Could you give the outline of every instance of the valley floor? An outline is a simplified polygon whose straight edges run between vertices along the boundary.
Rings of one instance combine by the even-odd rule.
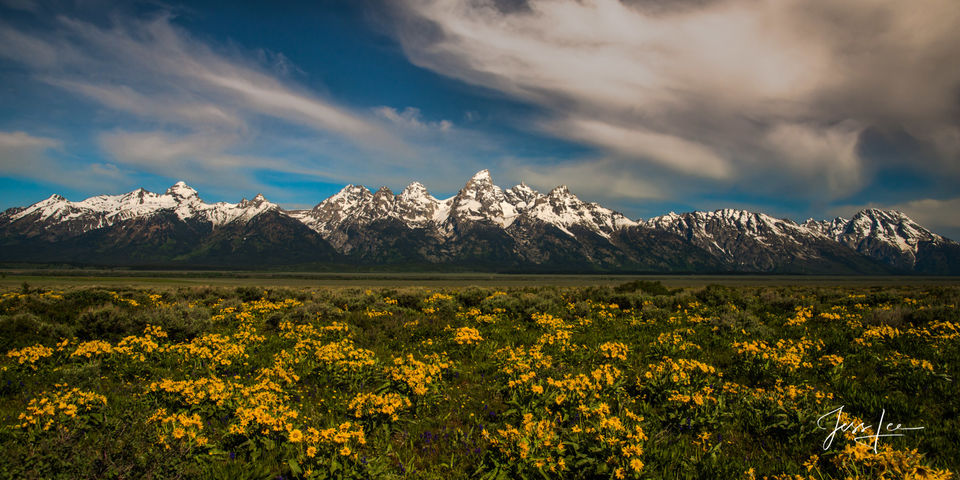
[[[167,272],[84,272],[74,275],[6,271],[0,291],[0,478],[295,478],[452,479],[456,478],[687,479],[949,479],[960,470],[960,287],[956,279],[903,277],[670,277],[433,275],[330,275]]]
[[[610,274],[502,274],[480,273],[324,273],[237,271],[188,271],[4,269],[0,271],[0,288],[13,288],[25,283],[52,288],[76,286],[94,286],[155,288],[187,286],[204,286],[323,287],[457,287],[476,286],[499,287],[550,286],[612,286],[636,280],[656,281],[673,288],[699,288],[709,285],[742,286],[867,286],[930,285],[960,285],[960,276],[891,275],[887,276],[853,275],[618,275]]]

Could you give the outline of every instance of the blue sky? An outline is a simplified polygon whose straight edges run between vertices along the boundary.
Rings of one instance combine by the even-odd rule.
[[[179,179],[190,183],[206,201],[234,201],[260,193],[289,208],[310,207],[350,183],[399,189],[419,180],[438,198],[453,195],[474,172],[488,167],[498,185],[508,187],[522,181],[543,191],[564,183],[582,198],[619,210],[634,218],[698,209],[743,208],[798,220],[848,215],[867,205],[899,209],[936,231],[960,239],[960,67],[954,57],[960,41],[960,13],[951,0],[923,0],[923,7],[896,1],[769,0],[628,0],[458,0],[326,1],[238,7],[236,2],[144,2],[0,0],[0,195],[0,208],[27,205],[58,192],[75,201],[100,193],[118,194],[141,187],[160,192]]]

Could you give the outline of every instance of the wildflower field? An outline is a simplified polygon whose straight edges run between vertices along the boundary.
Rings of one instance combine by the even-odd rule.
[[[28,286],[0,293],[0,475],[4,478],[412,478],[887,479],[947,479],[960,469],[960,313],[960,287],[711,287],[670,290],[657,283],[638,281],[614,287],[580,287],[347,289],[177,288],[113,291],[88,286],[53,292]]]

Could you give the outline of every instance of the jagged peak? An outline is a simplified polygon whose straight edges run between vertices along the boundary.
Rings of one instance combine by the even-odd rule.
[[[330,198],[348,196],[367,195],[372,194],[366,187],[362,185],[352,184],[348,184],[339,191],[339,192]]]
[[[183,199],[199,199],[198,192],[183,181],[179,181],[167,189],[165,194],[168,195]]]
[[[433,198],[424,185],[419,182],[413,182],[403,189],[400,195],[400,198],[405,200],[426,199],[431,200]]]
[[[484,169],[477,173],[468,180],[461,191],[461,192],[475,190],[477,193],[500,189],[493,182],[488,170]]]
[[[238,206],[242,208],[254,207],[258,207],[264,204],[270,203],[265,197],[262,193],[258,193],[253,199],[249,200],[244,198],[239,202]]]
[[[420,192],[427,193],[426,187],[422,183],[414,181],[408,185],[403,189],[402,193],[422,193]]]
[[[312,209],[315,215],[325,211],[334,210],[341,208],[353,208],[366,202],[372,197],[372,193],[363,185],[352,184],[348,184],[335,194],[323,200]]]
[[[731,208],[723,208],[721,209],[717,209],[712,213],[725,217],[741,217],[746,216],[763,215],[748,210]]]
[[[859,218],[868,217],[873,219],[882,220],[907,221],[915,223],[909,216],[899,210],[874,208],[867,208],[859,211],[853,216],[851,220]]]
[[[505,195],[513,202],[520,203],[531,203],[543,195],[521,182],[521,184],[516,185],[505,191]]]
[[[488,169],[483,169],[474,174],[471,178],[469,182],[491,182],[492,184],[492,179],[490,173]]]
[[[717,221],[724,223],[743,226],[751,229],[764,224],[775,230],[777,229],[776,225],[784,225],[795,228],[801,227],[792,220],[777,218],[766,214],[742,209],[728,208],[723,208],[712,211],[695,211],[679,214],[672,211],[665,215],[651,218],[647,223],[661,225],[679,223],[686,223],[691,220],[695,223],[712,222]]]
[[[548,196],[555,197],[563,197],[570,196],[576,198],[576,196],[570,193],[569,188],[565,185],[559,185],[551,190],[548,194]]]
[[[887,214],[891,213],[902,214],[901,212],[892,209],[888,210],[875,207],[867,207],[869,208],[864,208],[858,211],[857,214],[875,215],[882,214]]]

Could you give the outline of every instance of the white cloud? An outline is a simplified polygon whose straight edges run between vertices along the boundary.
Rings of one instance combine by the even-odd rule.
[[[639,168],[672,168],[678,180],[693,174],[717,179],[715,186],[735,185],[746,192],[828,200],[847,196],[870,181],[871,163],[857,154],[860,134],[870,127],[901,127],[913,132],[937,131],[942,152],[955,151],[955,137],[949,133],[959,117],[960,64],[951,60],[960,41],[960,12],[954,0],[927,0],[921,5],[893,0],[734,0],[669,3],[641,0],[628,3],[615,0],[528,0],[510,8],[497,7],[501,2],[477,0],[403,0],[392,13],[400,13],[396,34],[409,58],[419,66],[541,106],[542,118],[530,124],[555,136],[593,145]],[[957,173],[958,152],[944,162],[916,167]]]
[[[445,120],[441,120],[437,122],[425,122],[419,109],[412,107],[407,107],[402,111],[398,112],[395,108],[387,106],[380,106],[373,110],[377,115],[397,125],[418,130],[428,129],[437,130],[444,132],[449,131],[453,126],[452,122]]]
[[[546,128],[555,132],[583,142],[604,147],[626,156],[641,157],[658,164],[687,174],[721,179],[729,177],[731,173],[730,163],[702,144],[675,136],[637,128],[626,128],[621,125],[606,123],[598,120],[569,118],[554,123]]]
[[[32,66],[41,68],[53,66],[62,58],[56,47],[42,40],[20,32],[0,24],[0,56],[25,63]]]
[[[0,175],[19,177],[76,188],[109,189],[126,179],[126,175],[114,165],[103,163],[87,164],[71,161],[60,155],[64,147],[60,140],[47,137],[36,136],[20,131],[10,132],[0,131]]]
[[[129,113],[155,121],[202,126],[220,125],[230,128],[240,128],[244,126],[243,119],[234,111],[228,111],[225,106],[203,101],[202,97],[192,100],[173,95],[145,95],[126,85],[99,85],[81,81],[50,78],[47,83],[82,94],[109,108]]]
[[[612,199],[647,200],[664,198],[670,189],[664,189],[664,185],[651,178],[643,178],[628,170],[623,169],[617,162],[610,159],[595,159],[576,163],[542,166],[526,166],[516,165],[504,168],[508,174],[545,193],[557,185],[565,184],[577,195],[585,200],[594,201],[601,199]]]
[[[244,141],[231,133],[203,132],[186,135],[171,134],[163,131],[132,131],[116,130],[101,134],[98,139],[100,146],[121,164],[142,171],[185,180],[194,178],[215,179],[214,183],[236,186],[236,182],[247,185],[262,186],[259,182],[250,180],[239,181],[254,169],[322,178],[335,175],[330,171],[307,162],[301,162],[288,158],[278,158],[251,153],[237,154],[228,152]]]
[[[22,131],[8,132],[4,132],[0,131],[0,148],[4,149],[4,152],[35,152],[58,147],[62,144],[57,140],[49,138],[33,136]],[[15,162],[15,155],[3,155],[0,159],[2,159],[4,164],[8,165]]]
[[[862,184],[862,160],[856,151],[862,127],[850,122],[832,127],[819,127],[806,124],[792,123],[777,124],[768,130],[763,140],[774,155],[796,175],[800,175],[809,181],[809,192],[814,193],[842,192],[856,191]]]
[[[52,83],[71,88],[100,101],[106,106],[151,118],[167,118],[169,113],[179,117],[185,113],[206,115],[217,124],[227,115],[263,115],[315,129],[320,134],[334,134],[357,140],[363,146],[393,150],[410,148],[375,121],[293,85],[284,84],[257,64],[214,51],[210,46],[193,38],[186,32],[174,26],[166,15],[148,22],[124,20],[108,31],[74,19],[60,19],[69,33],[61,42],[76,41],[85,48],[83,56],[72,61],[86,70],[101,69],[98,76],[106,78],[110,83],[86,85],[70,77],[69,71],[55,71]],[[132,103],[151,96],[147,103],[155,105],[160,101],[168,105],[168,112],[158,107],[139,110]]]

